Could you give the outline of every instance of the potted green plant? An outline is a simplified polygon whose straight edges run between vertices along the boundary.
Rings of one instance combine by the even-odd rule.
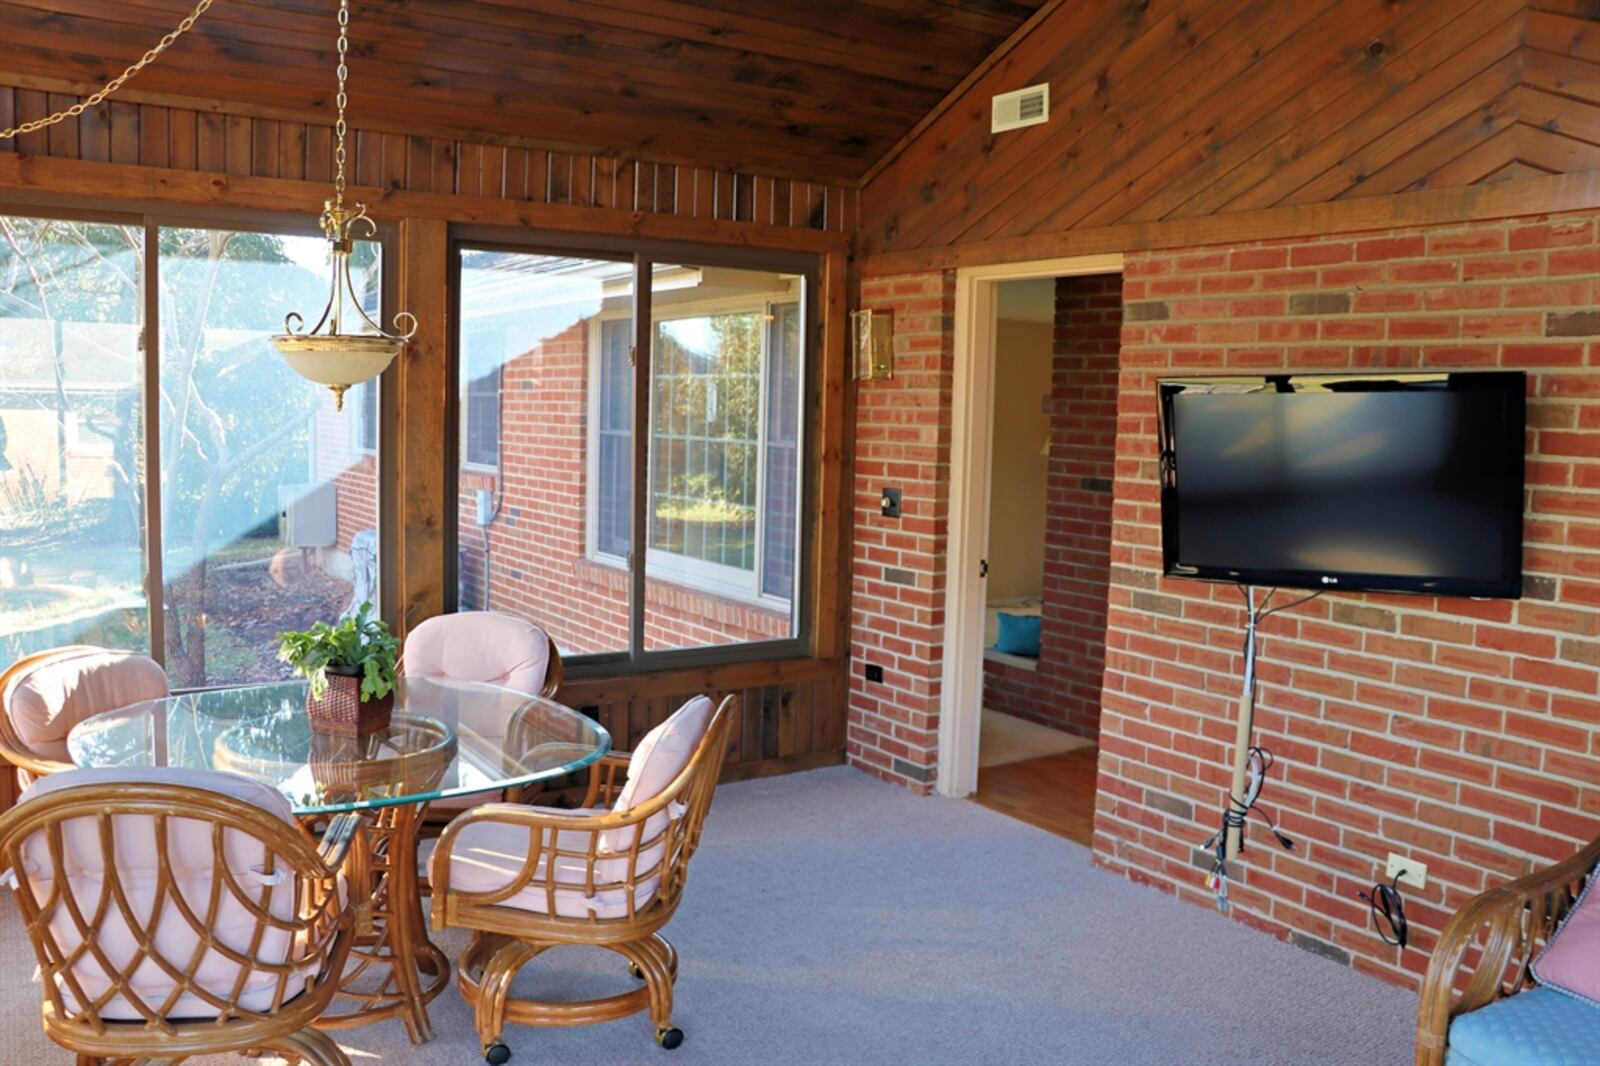
[[[359,736],[388,726],[397,680],[398,643],[384,622],[374,615],[372,603],[366,601],[357,612],[334,625],[318,622],[306,631],[280,632],[279,660],[292,666],[295,674],[309,681],[307,712],[311,726],[319,731]]]

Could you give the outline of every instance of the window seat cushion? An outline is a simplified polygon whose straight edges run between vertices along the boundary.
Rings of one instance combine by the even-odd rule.
[[[1600,1008],[1548,988],[1538,987],[1508,997],[1483,1008],[1459,1016],[1451,1023],[1446,1066],[1593,1066],[1596,1047],[1600,1047]]]

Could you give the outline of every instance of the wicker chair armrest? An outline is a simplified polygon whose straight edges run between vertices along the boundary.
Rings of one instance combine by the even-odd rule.
[[[631,757],[630,753],[612,751],[590,766],[589,782],[582,805],[588,808],[611,805],[625,780]]]
[[[50,759],[18,751],[0,742],[0,758],[17,768],[28,772],[36,778],[77,768],[73,763]]]
[[[1533,955],[1532,938],[1550,932],[1565,906],[1550,907],[1549,899],[1580,880],[1600,862],[1600,838],[1570,858],[1482,892],[1463,905],[1447,923],[1432,954],[1421,989],[1416,1037],[1416,1066],[1443,1066],[1451,1019],[1486,1005],[1502,995],[1507,969],[1517,960],[1521,982]],[[1488,933],[1479,959],[1459,998],[1452,995],[1465,955],[1487,926]],[[1536,912],[1525,920],[1524,913],[1532,906]]]

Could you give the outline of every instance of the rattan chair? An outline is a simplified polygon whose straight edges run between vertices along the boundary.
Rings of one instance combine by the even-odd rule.
[[[1451,1023],[1458,1017],[1535,986],[1530,966],[1582,891],[1586,879],[1600,862],[1600,837],[1569,859],[1480,893],[1463,905],[1447,923],[1433,951],[1421,990],[1415,1052],[1415,1066],[1442,1066],[1446,1061]],[[1470,961],[1471,973],[1463,973],[1463,966]]]
[[[37,778],[72,767],[66,748],[66,738],[72,727],[93,714],[168,695],[167,678],[161,667],[146,655],[85,645],[73,645],[37,652],[17,660],[0,675],[0,757],[17,768],[19,784],[25,787]]]
[[[649,1009],[659,1044],[675,1048],[684,1036],[671,1022],[678,953],[660,933],[677,908],[723,762],[737,699],[728,695],[714,711],[704,696],[689,704],[647,736],[634,756],[611,754],[595,767],[583,809],[567,811],[505,804],[483,805],[456,818],[443,833],[433,861],[433,919],[436,929],[463,928],[475,935],[458,962],[458,987],[472,1009],[488,1063],[506,1063],[510,1053],[502,1038],[507,1023],[566,1027],[611,1020]],[[603,999],[584,1002],[543,1002],[512,998],[509,991],[517,972],[547,949],[565,945],[603,946],[622,955],[644,987]],[[699,713],[703,728],[671,730]],[[626,785],[619,770],[631,774]]]
[[[63,770],[32,785],[15,808],[0,817],[0,870],[6,871],[39,965],[44,1030],[54,1042],[76,1053],[79,1066],[172,1061],[190,1056],[253,1049],[272,1050],[314,1066],[348,1066],[348,1059],[332,1040],[312,1028],[336,990],[353,939],[349,901],[336,872],[359,821],[353,814],[334,821],[320,847],[297,826],[287,802],[267,785],[228,773],[160,768],[108,768]]]

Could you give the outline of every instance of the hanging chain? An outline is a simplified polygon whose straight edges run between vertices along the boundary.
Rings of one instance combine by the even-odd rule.
[[[337,118],[335,126],[336,142],[335,155],[335,209],[342,212],[346,185],[346,163],[347,157],[346,142],[347,126],[345,114],[347,103],[346,83],[348,76],[347,58],[349,45],[348,38],[349,9],[347,0],[340,0],[338,15],[337,72],[337,92],[336,96]]]
[[[0,140],[35,132],[79,115],[103,102],[106,98],[121,88],[124,83],[164,52],[167,48],[192,27],[199,17],[211,7],[214,0],[200,0],[190,14],[137,61],[95,93],[68,108],[41,119],[31,121],[0,131]]]

